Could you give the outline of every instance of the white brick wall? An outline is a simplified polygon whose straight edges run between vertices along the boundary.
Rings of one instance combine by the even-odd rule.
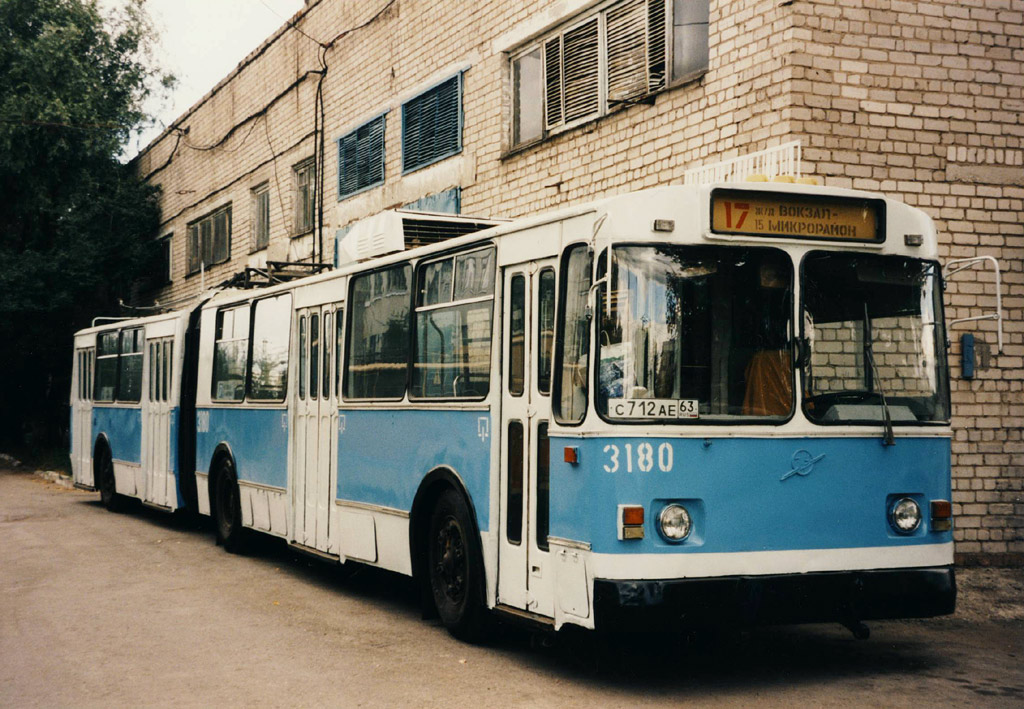
[[[794,139],[803,141],[805,170],[830,184],[885,192],[925,209],[937,222],[943,259],[990,254],[1003,264],[1006,346],[996,355],[992,322],[965,325],[953,330],[954,483],[958,552],[1024,558],[1024,317],[1024,18],[1024,0],[795,0],[711,0],[710,70],[700,79],[660,94],[653,106],[633,106],[511,155],[507,154],[509,99],[506,56],[494,50],[495,40],[566,4],[550,1],[452,3],[398,0],[370,23],[383,4],[376,0],[323,0],[297,16],[297,27],[324,43],[352,29],[327,50],[324,84],[326,127],[323,261],[333,259],[333,229],[360,217],[454,186],[461,186],[464,213],[512,217],[652,185],[682,181],[683,170],[703,161],[724,159]],[[295,30],[284,27],[176,125],[141,154],[138,170],[163,187],[164,234],[173,232],[173,284],[159,294],[162,301],[198,292],[198,276],[184,277],[186,223],[230,200],[234,217],[231,263],[209,269],[208,285],[266,259],[266,251],[251,254],[251,187],[266,181],[271,187],[271,246],[293,259],[310,257],[314,237],[292,238],[292,166],[313,154],[314,97],[319,74],[318,45]],[[437,165],[401,176],[400,102],[464,67],[464,152]],[[386,184],[338,203],[336,138],[387,109]],[[946,319],[975,314],[994,303],[991,275],[967,272],[949,284]],[[959,379],[959,334],[969,330],[994,351],[973,382]]]

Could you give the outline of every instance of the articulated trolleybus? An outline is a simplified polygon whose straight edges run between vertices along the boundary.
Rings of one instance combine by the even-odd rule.
[[[949,396],[941,280],[934,226],[924,212],[875,194],[806,185],[746,183],[650,189],[516,222],[476,224],[395,211],[353,229],[340,245],[343,265],[335,270],[263,288],[231,288],[203,296],[192,309],[94,327],[77,333],[72,403],[74,479],[114,509],[131,497],[167,510],[189,508],[214,518],[217,540],[231,552],[255,529],[329,560],[373,565],[417,578],[427,605],[457,637],[475,637],[494,612],[555,628],[669,628],[723,624],[839,622],[864,636],[864,620],[949,614],[955,603],[951,506]]]

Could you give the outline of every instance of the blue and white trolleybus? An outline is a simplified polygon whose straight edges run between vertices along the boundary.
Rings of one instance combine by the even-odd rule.
[[[169,511],[184,507],[214,518],[218,542],[234,551],[254,529],[331,561],[373,565],[417,578],[427,606],[459,637],[475,637],[493,612],[555,628],[667,628],[722,624],[838,622],[861,631],[865,620],[951,614],[955,602],[950,479],[950,410],[941,278],[934,225],[922,211],[876,194],[797,184],[749,183],[651,189],[506,223],[391,211],[355,227],[341,243],[339,269],[262,288],[225,288],[205,295],[189,309],[92,327],[76,334],[72,414],[74,476],[79,486],[97,490],[110,508],[132,497]]]

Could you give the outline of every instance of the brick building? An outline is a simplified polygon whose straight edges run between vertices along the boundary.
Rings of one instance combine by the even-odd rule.
[[[460,3],[419,0],[308,0],[305,7],[142,152],[136,162],[141,175],[162,186],[163,242],[167,259],[166,283],[154,295],[163,303],[185,299],[245,268],[276,260],[333,262],[336,237],[361,218],[401,206],[497,217],[516,217],[634,189],[681,181],[688,168],[798,140],[803,147],[803,170],[829,185],[879,191],[920,207],[936,220],[943,260],[993,255],[1000,267],[1004,335],[1000,351],[994,319],[952,326],[953,467],[958,553],[978,562],[1021,562],[1024,553],[1024,0],[580,0]],[[995,310],[994,272],[971,267],[948,281],[947,321]],[[961,376],[959,336],[976,334],[978,367],[972,380]]]

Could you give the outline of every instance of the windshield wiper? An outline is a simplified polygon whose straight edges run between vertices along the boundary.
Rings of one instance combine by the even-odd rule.
[[[873,383],[877,389],[883,416],[883,435],[882,446],[895,446],[894,431],[889,408],[886,399],[879,372],[873,354],[873,341],[871,323],[867,303],[864,303],[864,348],[865,358],[869,364],[872,374]]]

